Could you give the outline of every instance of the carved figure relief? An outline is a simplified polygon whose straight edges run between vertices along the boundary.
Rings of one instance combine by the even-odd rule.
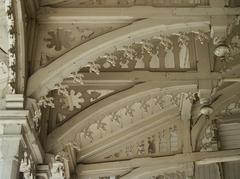
[[[137,155],[144,155],[145,153],[145,144],[143,139],[142,141],[138,142],[137,143]]]
[[[175,68],[175,64],[173,51],[173,47],[169,47],[171,48],[166,48],[165,51],[166,52],[165,59],[165,68]]]
[[[165,93],[163,92],[164,95],[157,96],[152,96],[149,98],[144,98],[134,102],[130,103],[126,106],[119,107],[117,110],[105,115],[94,122],[88,126],[84,127],[83,131],[91,131],[91,137],[85,137],[81,139],[78,142],[80,146],[85,146],[90,143],[94,142],[100,139],[112,134],[132,125],[137,122],[140,122],[140,120],[160,112],[166,107],[175,106],[181,108],[180,103],[181,97],[183,92],[174,94]],[[174,126],[171,130],[159,134],[161,148],[160,146],[161,151],[165,141],[172,141],[171,146],[172,144],[172,150],[176,152],[175,148],[177,148],[176,137],[176,130]],[[153,144],[156,145],[156,137],[150,139],[152,140],[146,141],[146,145],[150,145],[150,151],[154,151]],[[104,130],[99,127],[99,120],[101,120],[104,125]],[[194,94],[189,92],[190,93],[183,93],[190,96]],[[168,143],[168,151],[170,147]],[[84,136],[90,136],[85,134]],[[161,99],[154,100],[158,98]],[[171,136],[170,134],[171,131]]]
[[[28,109],[30,113],[31,118],[34,124],[33,123],[35,131],[39,134],[41,130],[41,121],[42,113],[40,107],[35,99],[29,98],[27,98],[26,103],[26,109]]]
[[[21,159],[19,171],[20,173],[24,173],[23,174],[24,179],[34,179],[34,177],[32,171],[32,160],[30,155],[27,155],[29,154],[25,151],[23,155],[24,155],[22,159]]]
[[[138,69],[144,68],[145,66],[143,58],[144,60],[144,56],[143,55],[139,58],[137,57],[135,58],[136,62],[135,68]]]
[[[148,154],[154,154],[156,151],[155,140],[155,136],[154,135],[150,137],[148,137]]]
[[[217,151],[218,149],[217,133],[217,129],[216,124],[212,123],[214,124],[209,125],[205,130],[205,132],[202,139],[201,140],[201,144],[200,148],[201,147],[200,151]]]
[[[157,50],[156,54],[152,54],[149,66],[151,68],[160,68],[160,63],[159,54],[159,50]]]
[[[179,54],[180,68],[190,68],[189,52],[188,43],[190,39],[189,38],[189,37],[184,34],[180,33],[176,35],[180,36],[178,38],[178,40],[180,49]]]
[[[51,167],[51,179],[65,179],[65,171],[64,171],[65,169],[63,159],[62,160],[60,155],[56,155],[55,158],[52,158]]]
[[[132,139],[131,139],[126,142],[113,147],[108,150],[107,155],[105,152],[103,155],[106,157],[102,158],[102,154],[96,154],[100,157],[97,157],[96,161],[104,159],[105,160],[113,160],[128,159],[134,157],[142,157],[150,155],[150,156],[157,155],[166,155],[180,150],[178,146],[178,144],[180,141],[175,131],[177,131],[177,128],[174,124],[173,126],[169,126],[161,127],[162,129],[156,131],[151,134],[146,135],[136,136]]]

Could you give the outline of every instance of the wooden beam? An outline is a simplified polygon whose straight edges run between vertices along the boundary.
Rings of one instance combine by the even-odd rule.
[[[120,170],[129,171],[133,170],[137,168],[146,167],[152,167],[157,166],[160,168],[168,168],[173,165],[178,164],[183,164],[189,162],[196,162],[196,164],[200,165],[205,164],[209,164],[219,162],[224,162],[240,160],[240,149],[236,149],[234,150],[229,150],[213,152],[199,152],[184,154],[179,154],[171,156],[167,156],[154,158],[138,158],[130,160],[125,161],[109,162],[105,163],[89,164],[79,164],[77,168],[77,172],[79,176],[82,176],[98,174],[103,173],[107,175],[108,172],[113,172],[111,173],[117,172]]]
[[[216,72],[208,73],[188,72],[160,72],[140,71],[133,71],[129,72],[102,72],[98,75],[91,73],[83,73],[84,75],[84,79],[88,82],[93,81],[91,80],[114,81],[127,81],[137,82],[156,81],[170,81],[172,80],[177,81],[182,80],[186,81],[197,80],[217,80],[221,79],[221,74]],[[66,80],[65,82],[71,82],[67,80]]]
[[[75,22],[84,19],[88,18],[90,21],[95,18],[95,20],[104,18],[106,19],[110,18],[121,19],[126,18],[124,19],[139,18],[155,18],[168,17],[168,19],[172,17],[183,16],[187,16],[193,18],[193,16],[203,16],[207,17],[214,16],[223,16],[236,15],[240,14],[240,8],[236,8],[214,7],[206,7],[184,8],[181,7],[177,8],[161,8],[146,6],[133,6],[135,7],[123,8],[52,8],[46,7],[48,8],[42,7],[39,12],[37,20],[41,23],[47,23],[51,22],[64,21],[67,23],[67,19],[69,21],[74,20]]]

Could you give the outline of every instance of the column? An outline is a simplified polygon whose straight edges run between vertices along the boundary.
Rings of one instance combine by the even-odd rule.
[[[18,179],[19,171],[19,148],[21,144],[21,125],[15,124],[0,124],[1,131],[0,138],[0,179]]]

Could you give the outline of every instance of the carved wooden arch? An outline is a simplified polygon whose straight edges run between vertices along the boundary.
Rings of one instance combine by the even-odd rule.
[[[96,38],[71,50],[44,68],[41,69],[35,73],[30,77],[28,81],[27,96],[31,96],[37,98],[46,95],[49,91],[54,89],[56,84],[60,83],[66,78],[70,77],[70,73],[77,72],[80,68],[85,67],[90,63],[95,62],[97,58],[113,51],[117,48],[122,48],[127,45],[136,42],[155,36],[159,36],[161,34],[164,36],[169,35],[174,33],[185,32],[189,32],[201,30],[201,31],[208,32],[209,30],[209,22],[204,18],[199,19],[199,18],[189,20],[180,18],[177,20],[172,21],[171,19],[165,19],[161,21],[154,19],[149,19],[136,22],[133,24],[128,26],[106,34]]]
[[[240,85],[239,83],[235,83],[217,92],[216,96],[220,95],[219,99],[213,104],[211,106],[214,110],[210,117],[210,120],[205,121],[207,120],[203,117],[201,117],[197,124],[193,127],[192,132],[192,140],[193,148],[196,149],[197,147],[197,143],[199,143],[200,137],[204,133],[207,126],[210,125],[211,125],[212,121],[213,120],[217,119],[223,115],[224,110],[228,110],[229,105],[234,104],[239,104],[240,102],[240,93],[239,91]]]
[[[96,152],[93,148],[95,149],[104,142],[114,141],[113,137],[120,134],[120,133],[125,135],[128,128],[128,126],[122,126],[120,121],[120,126],[117,130],[117,126],[113,133],[109,133],[101,138],[96,137],[96,140],[94,137],[93,131],[89,131],[89,128],[99,125],[99,129],[105,125],[101,125],[104,121],[106,116],[118,115],[119,110],[121,114],[121,109],[123,109],[124,113],[133,105],[137,104],[136,109],[140,108],[144,112],[146,110],[146,114],[131,114],[137,118],[141,115],[142,121],[147,120],[149,116],[154,116],[162,113],[164,118],[164,111],[167,115],[171,115],[166,112],[173,110],[171,114],[172,115],[179,115],[179,99],[180,95],[184,93],[189,95],[189,97],[192,97],[192,94],[197,92],[197,86],[195,82],[189,82],[163,82],[160,84],[155,82],[151,82],[138,85],[126,91],[121,92],[115,95],[109,97],[97,103],[76,115],[69,120],[61,126],[53,131],[48,137],[47,142],[47,151],[54,152],[61,150],[64,145],[71,144],[77,145],[81,149],[81,153],[87,156],[92,152]],[[79,145],[79,137],[83,134],[87,141],[81,142],[83,141],[80,137],[81,143]],[[168,107],[168,102],[164,103],[163,102],[169,99],[173,102]],[[139,125],[140,129],[142,124],[139,124],[138,120],[137,122],[132,124],[131,126]],[[110,121],[115,121],[118,127],[118,122],[116,118],[111,118]],[[150,105],[154,102],[153,106]],[[145,106],[148,109],[144,109]],[[98,148],[102,150],[104,148]],[[160,104],[155,104],[155,102]]]

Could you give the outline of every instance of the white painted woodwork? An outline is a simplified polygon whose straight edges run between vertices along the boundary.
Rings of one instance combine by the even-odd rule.
[[[198,179],[238,179],[240,175],[239,169],[240,153],[240,97],[240,75],[239,71],[240,43],[239,31],[240,13],[239,3],[235,0],[163,0],[159,1],[145,0],[95,0],[91,1],[81,0],[6,0],[0,3],[0,148],[0,179],[18,179],[19,172],[24,179],[85,179],[117,179],[119,175],[121,179],[190,179],[194,177]],[[230,56],[220,60],[213,54],[215,37],[220,37],[230,49]],[[221,145],[213,151],[202,150],[203,140],[211,142],[211,131],[208,127],[212,124],[215,119],[217,124],[218,136],[214,142]],[[134,60],[128,60],[129,54],[131,59],[134,53],[123,50],[126,56],[120,57],[112,55],[116,49],[125,49],[134,44],[141,44],[140,55],[134,56]],[[212,104],[206,104],[214,111],[208,116],[202,116],[196,121],[201,108],[206,100],[212,101],[217,95],[221,96]],[[163,43],[164,50],[151,51],[149,40],[166,37],[151,48]],[[49,58],[49,53],[54,58],[41,65],[41,57]],[[115,69],[110,67],[115,66],[112,57],[120,62]],[[96,63],[99,57],[107,58],[100,64]],[[4,3],[14,6],[4,7]],[[210,30],[215,33],[209,37]],[[145,51],[150,54],[145,57]],[[62,120],[57,123],[58,117]],[[197,100],[195,92],[199,95]],[[26,97],[35,98],[30,100]],[[89,3],[93,3],[87,8]]]

